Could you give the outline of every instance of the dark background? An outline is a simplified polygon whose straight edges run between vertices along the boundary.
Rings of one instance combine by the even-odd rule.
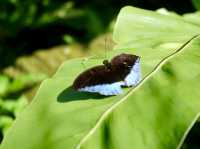
[[[0,0],[0,11],[1,9],[0,18],[0,57],[1,59],[0,68],[13,64],[17,56],[29,54],[38,49],[45,48],[67,43],[62,39],[65,34],[69,35],[76,41],[86,45],[95,37],[106,32],[110,23],[117,15],[119,11],[123,6],[130,5],[146,9],[153,10],[164,7],[170,10],[181,14],[189,12],[194,12],[195,8],[191,0],[186,0],[182,1],[178,0],[83,0],[76,0],[72,1],[60,0],[28,0],[24,1],[20,0]],[[64,14],[60,16],[60,12]]]

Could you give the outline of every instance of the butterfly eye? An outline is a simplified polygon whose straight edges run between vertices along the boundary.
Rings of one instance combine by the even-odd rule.
[[[123,62],[124,65],[127,65],[127,62]]]

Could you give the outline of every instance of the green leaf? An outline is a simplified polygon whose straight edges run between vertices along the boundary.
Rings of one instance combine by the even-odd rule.
[[[198,11],[194,13],[188,13],[183,15],[184,19],[185,20],[195,25],[200,26],[200,12]]]
[[[8,88],[9,84],[9,78],[8,77],[4,75],[0,75],[0,94],[1,96],[5,94]]]
[[[7,116],[1,116],[0,119],[0,128],[3,132],[4,136],[5,134],[9,129],[11,126],[13,122],[13,119],[11,117]]]
[[[6,113],[7,112],[14,113],[15,116],[17,116],[19,112],[20,113],[25,107],[26,105],[27,107],[28,101],[27,103],[27,98],[25,96],[21,96],[16,99],[6,99],[2,100],[1,98],[0,103],[0,110],[1,110],[0,114]]]
[[[124,48],[140,48],[147,47],[152,48],[156,47],[169,50],[167,49],[178,47],[190,37],[199,33],[200,31],[200,27],[195,25],[190,22],[188,22],[181,17],[170,15],[162,14],[136,8],[128,7],[124,7],[126,8],[122,9],[116,23],[114,33],[114,39],[118,44],[119,48],[123,49]],[[162,46],[160,47],[156,46],[158,45]]]
[[[198,10],[200,10],[200,0],[192,0],[192,3],[194,7]]]
[[[125,89],[124,94],[117,96],[106,97],[95,94],[75,92],[71,89],[71,85],[76,76],[85,69],[82,64],[88,67],[94,66],[101,63],[103,59],[75,59],[64,63],[53,77],[44,81],[40,87],[33,101],[18,117],[10,131],[6,135],[0,149],[13,149],[17,148],[28,149],[42,149],[46,148],[50,149],[77,148],[95,149],[112,148],[118,149],[125,148],[147,149],[151,148],[156,149],[160,149],[179,148],[191,127],[199,116],[200,108],[200,94],[199,90],[200,72],[200,56],[199,52],[200,46],[200,36],[195,36],[200,30],[200,28],[180,18],[160,14],[156,12],[148,11],[131,7],[125,7],[120,13],[114,31],[114,38],[118,45],[115,49],[108,54],[110,58],[122,52],[136,54],[141,56],[142,80],[138,87]]]
[[[27,74],[19,76],[10,83],[8,90],[9,93],[12,93],[17,92],[25,88],[27,88],[34,85],[39,82],[45,79],[43,78],[46,78],[46,75],[41,73],[41,74],[39,73],[37,74]]]

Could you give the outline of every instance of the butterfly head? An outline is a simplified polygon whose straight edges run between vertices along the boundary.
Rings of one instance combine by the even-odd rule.
[[[111,64],[108,60],[104,60],[103,63],[106,67],[106,68],[111,69]]]
[[[119,68],[130,69],[131,69],[136,62],[137,61],[139,60],[139,56],[134,55],[130,54],[123,54],[125,53],[121,54],[115,57],[111,60],[111,65]]]

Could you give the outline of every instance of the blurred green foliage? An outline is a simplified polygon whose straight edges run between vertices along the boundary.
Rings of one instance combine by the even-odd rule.
[[[121,7],[128,5],[136,6],[142,8],[155,10],[161,7],[166,7],[167,9],[182,13],[194,11],[194,8],[191,1],[187,0],[182,2],[176,1],[149,0],[109,0],[105,1],[95,0],[88,0],[84,1],[78,0],[74,1],[74,0],[69,1],[65,0],[55,1],[57,0],[28,0],[24,1],[20,0],[0,0],[0,11],[1,9],[0,18],[0,52],[1,62],[0,67],[4,67],[13,64],[17,56],[26,54],[30,54],[35,50],[43,48],[48,48],[56,45],[65,44],[69,44],[72,42],[80,42],[86,44],[92,39],[97,36],[108,31],[110,22],[116,17]],[[193,0],[194,6],[196,6],[198,0]]]
[[[4,0],[0,2],[0,7],[1,11],[0,16],[0,20],[2,23],[0,29],[0,37],[4,37],[8,36],[13,37],[22,30],[30,29],[37,29],[41,31],[40,29],[45,29],[45,27],[51,27],[56,25],[58,30],[62,30],[62,28],[66,29],[70,33],[69,29],[78,31],[86,30],[87,34],[85,38],[93,37],[103,31],[103,27],[100,20],[96,14],[90,9],[85,8],[83,9],[75,7],[75,3],[72,1],[65,1],[47,0],[35,1],[29,0],[25,1],[15,0]],[[61,34],[63,35],[66,30]]]
[[[43,75],[26,75],[20,76],[16,79],[9,78],[8,76],[4,75],[1,74],[0,77],[0,142],[3,138],[3,136],[6,132],[8,128],[10,128],[11,125],[14,120],[20,111],[22,111],[27,104],[28,102],[27,98],[21,93],[23,92],[34,85],[35,84],[44,79],[45,76]]]
[[[102,12],[104,19],[100,18],[99,14],[91,7],[88,7],[81,4],[77,4],[73,1],[65,1],[47,0],[35,1],[29,0],[25,1],[17,0],[2,0],[0,3],[0,11],[1,9],[0,18],[0,56],[2,60],[0,67],[4,67],[10,65],[14,63],[15,57],[26,54],[31,54],[34,50],[42,48],[48,48],[57,45],[75,42],[77,41],[86,42],[99,35],[105,31],[111,15],[105,15],[106,11]],[[110,11],[108,7],[107,10]]]
[[[200,10],[200,0],[192,0],[192,2],[193,6],[197,9],[195,10]]]

